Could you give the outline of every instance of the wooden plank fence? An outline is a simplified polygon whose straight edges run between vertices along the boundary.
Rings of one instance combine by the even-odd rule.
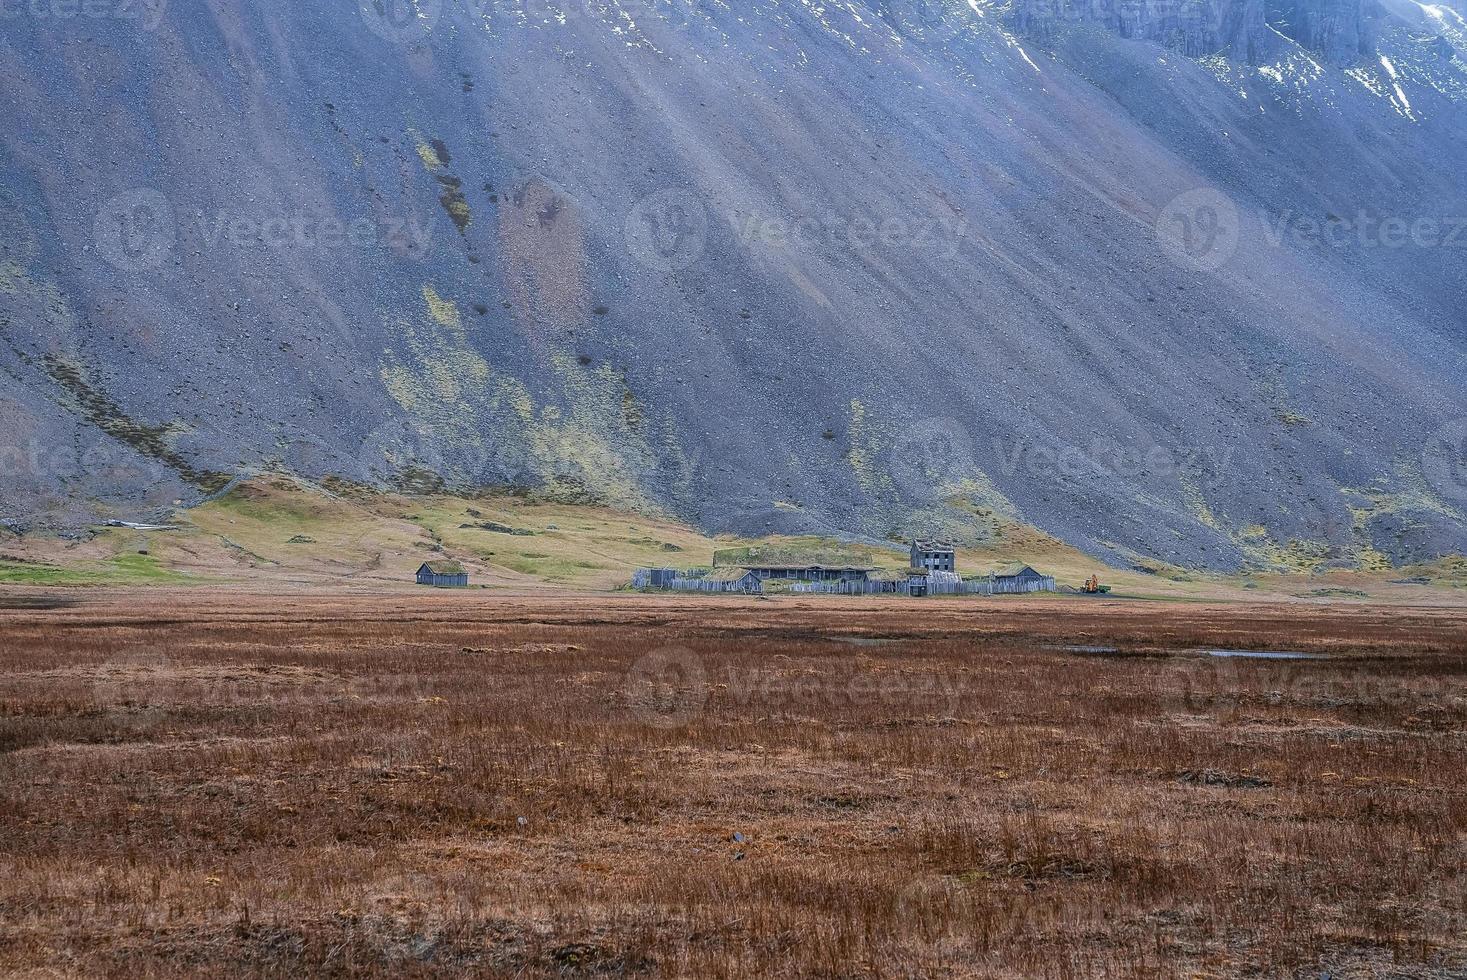
[[[980,580],[972,584],[985,586],[986,590],[977,594],[1022,594],[1057,591],[1057,586],[1055,580],[1052,576],[1044,576],[1037,579],[1025,580],[1001,578],[987,581]]]
[[[718,593],[739,593],[754,594],[762,591],[762,587],[747,587],[742,580],[723,580],[704,578],[673,578],[665,587],[672,591]]]
[[[991,576],[987,578],[965,580],[955,573],[933,572],[926,576],[928,595],[994,595],[1056,592],[1057,588],[1054,577],[1020,578]],[[632,587],[639,589],[653,588],[678,592],[755,594],[763,591],[762,584],[747,585],[744,581],[705,577],[706,573],[685,572],[669,569],[638,569],[633,576]],[[788,587],[788,592],[800,594],[860,595],[908,594],[907,581],[845,579],[833,581],[793,582]]]
[[[810,594],[855,595],[891,594],[906,594],[907,590],[906,582],[846,580],[827,582],[800,582],[790,585],[791,593]]]
[[[1058,591],[1055,580],[1049,576],[1028,580],[1000,578],[965,580],[951,573],[939,573],[928,576],[927,595],[986,595],[1023,594]],[[892,594],[907,594],[908,588],[906,582],[873,581],[852,581],[796,583],[789,588],[791,592],[805,594],[861,595]]]

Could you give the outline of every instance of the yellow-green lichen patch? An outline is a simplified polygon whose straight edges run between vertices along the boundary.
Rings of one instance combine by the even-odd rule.
[[[1354,550],[1359,557],[1362,567],[1372,571],[1390,568],[1390,559],[1376,548],[1372,540],[1370,524],[1379,515],[1394,512],[1386,505],[1377,510],[1377,506],[1385,502],[1367,498],[1362,503],[1346,506],[1351,515],[1351,533]]]
[[[436,177],[441,187],[440,203],[461,235],[464,234],[472,221],[473,213],[462,190],[462,181],[453,175],[441,174]]]
[[[1187,475],[1183,474],[1180,481],[1183,498],[1192,516],[1202,525],[1220,533],[1228,533],[1223,525],[1215,515],[1197,483]]]
[[[415,137],[416,151],[426,170],[431,172],[441,169],[445,164],[434,147],[420,137]]]
[[[971,454],[971,447],[965,448],[962,426],[951,420],[938,420],[930,438],[940,454],[929,457],[921,440],[912,441],[911,432],[925,423],[921,418],[908,423],[882,423],[861,399],[855,397],[849,402],[847,463],[861,488],[870,496],[888,505],[891,514],[902,520],[913,497],[923,497],[939,503],[939,509],[959,500],[966,500],[1018,520],[1019,510],[987,473],[978,467]]]
[[[867,494],[877,496],[891,488],[890,481],[876,470],[874,460],[880,450],[880,443],[868,429],[868,411],[861,399],[851,398],[849,405],[848,427],[850,443],[846,459],[858,483]]]
[[[387,327],[401,340],[402,348],[388,351],[381,372],[384,383],[394,400],[413,418],[446,435],[452,433],[457,437],[465,437],[473,432],[472,414],[495,377],[486,360],[465,341],[455,307],[426,287],[423,294],[430,313],[421,324],[407,318],[387,318]]]
[[[962,425],[954,420],[920,417],[906,421],[881,419],[861,398],[850,399],[847,425],[846,461],[858,484],[870,499],[864,511],[863,530],[878,537],[921,529],[921,533],[973,540],[990,539],[1001,525],[1023,521],[1018,509],[988,474],[977,466]],[[990,515],[980,523],[972,520],[977,509]]]
[[[626,423],[625,404],[629,390],[623,377],[607,366],[587,372],[565,351],[555,350],[550,359],[560,379],[565,396],[565,407],[545,405],[526,429],[535,461],[549,476],[544,490],[553,500],[604,502],[641,511],[652,508],[639,486],[638,471],[656,466],[656,454],[637,430]]]
[[[19,290],[23,281],[28,281],[28,277],[22,267],[16,262],[0,262],[0,294],[15,295]]]
[[[428,307],[429,314],[437,323],[454,331],[459,334],[463,333],[463,323],[461,314],[456,304],[451,300],[445,299],[439,295],[432,285],[424,285],[422,292],[425,301]]]
[[[1341,487],[1352,520],[1351,529],[1354,552],[1363,569],[1383,572],[1393,567],[1390,558],[1375,546],[1372,525],[1381,518],[1414,514],[1428,514],[1459,522],[1467,520],[1460,510],[1441,501],[1431,490],[1419,472],[1408,466],[1398,467],[1396,489],[1377,488],[1362,490]]]
[[[540,405],[522,381],[495,370],[467,340],[457,308],[429,286],[422,291],[427,313],[421,320],[388,318],[387,326],[399,341],[385,353],[380,375],[385,387],[444,461],[466,460],[465,472],[440,474],[461,483],[486,478],[492,472],[529,475],[539,479],[537,493],[550,500],[603,503],[644,511],[653,509],[639,487],[639,472],[657,467],[657,454],[643,435],[645,419],[630,425],[627,406],[630,390],[624,377],[608,367],[587,373],[566,352],[555,351],[551,360],[562,381],[566,402]]]
[[[1022,521],[1023,515],[1017,506],[1001,491],[987,474],[975,468],[968,473],[941,487],[942,499],[949,501],[964,500],[995,514],[999,520]]]
[[[452,158],[446,143],[440,139],[426,140],[414,132],[413,136],[417,153],[424,167],[434,178],[440,186],[440,203],[461,235],[466,232],[473,219],[472,210],[462,189],[462,179],[445,170]]]
[[[1266,571],[1305,574],[1315,572],[1334,555],[1331,546],[1324,542],[1295,538],[1280,543],[1263,525],[1253,524],[1240,528],[1233,526],[1213,511],[1195,481],[1184,475],[1181,480],[1182,495],[1190,513],[1197,522],[1225,537],[1242,554],[1246,567]]]

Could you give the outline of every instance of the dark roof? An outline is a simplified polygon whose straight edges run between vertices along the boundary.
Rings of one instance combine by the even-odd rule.
[[[1020,577],[1027,573],[1036,577],[1044,577],[1030,566],[1020,563],[1014,563],[994,571],[995,576],[1002,578],[1013,578]]]
[[[712,570],[704,579],[716,582],[736,582],[751,574],[749,570],[741,567],[723,567]]]
[[[844,565],[765,563],[752,562],[732,566],[745,570],[782,571],[817,571],[858,573],[875,571],[875,566],[865,565],[860,566]]]
[[[436,560],[423,563],[419,570],[420,572],[425,568],[434,575],[466,575],[466,569],[456,561],[448,560]]]
[[[719,566],[739,566],[749,568],[789,568],[865,566],[872,564],[871,550],[826,542],[780,541],[749,547],[721,549],[714,552],[714,565]]]

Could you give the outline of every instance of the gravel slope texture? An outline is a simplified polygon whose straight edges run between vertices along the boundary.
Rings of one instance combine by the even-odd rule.
[[[1370,567],[1467,551],[1463,309],[1467,307],[1467,23],[1451,5],[1215,1],[1185,8],[917,2],[486,2],[219,3],[17,6],[0,16],[0,404],[8,421],[0,498],[12,527],[66,526],[98,513],[135,517],[206,496],[240,474],[270,468],[412,489],[517,484],[549,497],[673,512],[710,530],[959,533],[972,541],[1019,521],[1121,563],[1145,555],[1192,567]]]

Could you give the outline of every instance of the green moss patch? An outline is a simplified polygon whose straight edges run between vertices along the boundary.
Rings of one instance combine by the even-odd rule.
[[[117,585],[184,584],[197,581],[194,577],[168,569],[152,556],[136,554],[124,554],[105,561],[84,566],[64,567],[45,563],[0,559],[0,583],[45,586],[94,586]]]
[[[133,419],[104,391],[87,380],[78,365],[48,354],[45,359],[46,373],[72,397],[87,420],[115,439],[131,447],[142,455],[157,460],[176,472],[188,483],[207,492],[217,492],[229,483],[231,474],[197,469],[168,444],[167,438],[173,431],[171,426],[147,426]]]

